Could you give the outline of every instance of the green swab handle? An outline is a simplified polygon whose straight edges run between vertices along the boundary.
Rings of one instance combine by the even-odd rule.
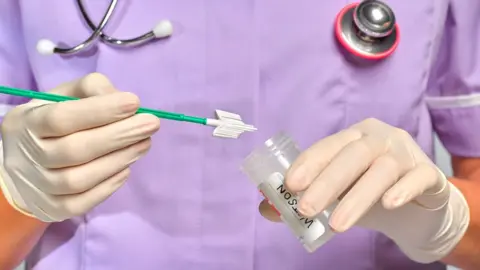
[[[33,91],[0,86],[0,93],[17,96],[25,97],[29,98],[55,102],[60,102],[74,100],[78,100],[79,98],[67,96],[64,96],[56,94],[39,92]],[[139,108],[137,113],[146,113],[154,115],[160,118],[172,120],[177,121],[181,121],[194,123],[206,125],[208,119],[199,117],[189,116],[182,114],[175,113],[158,110],[151,109],[147,108]]]

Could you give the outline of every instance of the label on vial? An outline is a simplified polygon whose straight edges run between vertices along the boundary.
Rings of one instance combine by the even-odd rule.
[[[293,216],[295,220],[288,219],[283,221],[290,223],[294,222],[297,224],[289,224],[298,236],[302,238],[302,240],[309,242],[317,239],[325,233],[325,227],[319,219],[315,218],[307,218],[302,216],[297,209],[297,205],[299,201],[298,197],[287,190],[284,181],[283,175],[279,173],[274,173],[267,179],[269,180],[263,182],[259,187],[262,192],[281,215],[283,219],[287,218],[286,215]],[[284,213],[284,211],[288,211],[290,213]]]

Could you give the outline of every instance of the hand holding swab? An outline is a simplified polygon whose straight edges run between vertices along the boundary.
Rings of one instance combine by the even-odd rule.
[[[148,113],[163,119],[167,119],[177,121],[181,121],[205,125],[216,127],[213,132],[213,136],[227,138],[237,138],[244,132],[252,132],[258,130],[252,125],[248,125],[244,123],[239,115],[221,110],[216,110],[217,119],[204,118],[176,113],[157,110],[146,108],[140,108],[136,113]],[[29,98],[55,102],[62,102],[72,100],[78,100],[79,98],[54,94],[33,91],[0,86],[0,93],[17,96],[25,97]]]

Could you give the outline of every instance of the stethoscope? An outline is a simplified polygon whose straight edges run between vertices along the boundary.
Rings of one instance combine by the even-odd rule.
[[[399,42],[399,28],[396,22],[394,13],[390,7],[385,3],[378,0],[364,0],[360,2],[349,4],[340,11],[336,18],[334,30],[336,38],[340,45],[351,54],[362,59],[373,60],[378,60],[383,59],[391,55],[397,47]],[[76,54],[90,48],[98,41],[115,46],[126,47],[142,45],[158,39],[166,38],[172,35],[173,31],[173,27],[171,22],[167,20],[162,21],[155,26],[152,30],[140,36],[129,39],[116,39],[102,32],[110,19],[116,7],[118,0],[111,0],[107,10],[98,26],[94,24],[87,13],[85,8],[81,0],[77,0],[80,11],[84,19],[93,32],[85,41],[73,47],[67,48],[63,48],[58,46],[52,41],[45,39],[40,40],[37,45],[37,49],[40,54],[47,55],[56,54],[65,55]]]

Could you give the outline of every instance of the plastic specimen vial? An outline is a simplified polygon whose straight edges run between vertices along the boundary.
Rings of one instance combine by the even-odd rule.
[[[291,165],[300,154],[300,150],[291,138],[282,132],[264,142],[263,146],[253,151],[243,162],[241,169],[257,187],[262,194],[277,211],[284,223],[286,223],[308,252],[312,252],[324,244],[335,234],[328,225],[328,219],[335,205],[332,205],[314,218],[309,218],[303,217],[298,211],[296,207],[302,194],[296,195],[288,191],[284,183],[284,177],[286,172]]]

